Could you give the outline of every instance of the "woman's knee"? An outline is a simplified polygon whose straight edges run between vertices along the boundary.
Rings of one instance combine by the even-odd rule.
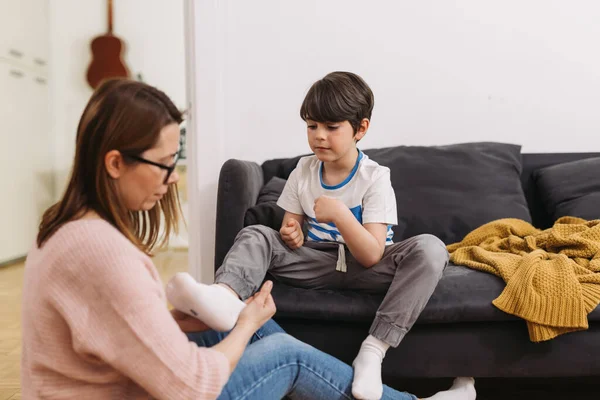
[[[310,351],[311,347],[288,334],[284,333],[275,333],[264,338],[259,342],[261,345],[261,351],[265,351],[269,354],[277,355],[278,363],[284,362],[289,363],[297,363]]]
[[[282,332],[278,332],[268,336],[268,337],[264,339],[269,339],[270,343],[268,345],[275,350],[283,351],[285,349],[290,349],[295,350],[304,346],[309,346],[304,343],[300,341],[292,336],[286,333]]]

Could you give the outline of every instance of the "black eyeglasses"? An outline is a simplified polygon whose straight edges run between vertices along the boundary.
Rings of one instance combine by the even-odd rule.
[[[133,160],[143,163],[155,166],[167,171],[167,174],[163,183],[167,184],[169,179],[171,175],[175,169],[179,158],[179,152],[175,156],[175,162],[170,166],[163,164],[154,162],[135,155],[124,154],[124,156]]]

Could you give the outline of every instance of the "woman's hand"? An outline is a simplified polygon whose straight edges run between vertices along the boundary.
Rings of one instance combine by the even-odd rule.
[[[273,285],[271,281],[267,281],[255,295],[246,301],[246,306],[240,314],[236,325],[229,335],[219,343],[211,348],[224,354],[230,362],[230,371],[234,370],[247,344],[254,333],[275,314],[276,308],[272,297],[270,293]]]
[[[236,326],[247,327],[254,332],[267,322],[276,312],[276,307],[273,299],[271,295],[273,284],[271,281],[266,281],[263,285],[260,291],[246,301],[246,306],[241,312]]]
[[[208,326],[198,319],[188,315],[176,309],[172,309],[171,313],[175,321],[179,326],[184,333],[205,331],[210,329]]]

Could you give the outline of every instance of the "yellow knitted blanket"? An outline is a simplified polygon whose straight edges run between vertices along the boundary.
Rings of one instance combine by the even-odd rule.
[[[501,310],[526,320],[531,341],[538,342],[552,339],[564,333],[588,329],[587,315],[600,303],[600,220],[588,221],[573,217],[563,217],[556,221],[553,227],[542,231],[519,219],[502,219],[488,223],[474,230],[460,242],[447,246],[453,263],[497,275],[505,281],[506,287],[493,304]]]

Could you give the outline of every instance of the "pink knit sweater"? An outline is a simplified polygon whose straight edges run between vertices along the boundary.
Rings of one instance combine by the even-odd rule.
[[[24,399],[50,398],[55,399],[119,399],[142,398],[175,399],[214,399],[219,395],[230,374],[228,361],[222,353],[211,349],[199,348],[181,331],[168,310],[163,286],[158,273],[151,260],[108,223],[102,220],[81,220],[66,224],[39,249],[35,245],[26,261],[22,314],[23,339],[21,368],[22,394]]]

